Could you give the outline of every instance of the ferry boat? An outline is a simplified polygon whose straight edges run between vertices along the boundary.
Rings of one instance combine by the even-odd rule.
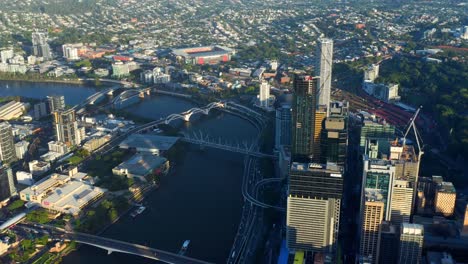
[[[186,252],[190,243],[190,240],[186,240],[186,242],[185,240],[179,252],[179,255],[184,255]]]
[[[147,208],[143,206],[139,206],[136,210],[131,213],[131,216],[134,218],[138,215],[142,213],[142,212]]]

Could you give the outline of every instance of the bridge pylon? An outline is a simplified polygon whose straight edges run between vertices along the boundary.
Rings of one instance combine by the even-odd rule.
[[[190,120],[190,116],[191,118],[192,113],[187,113],[183,115],[183,118],[185,122],[189,122]]]

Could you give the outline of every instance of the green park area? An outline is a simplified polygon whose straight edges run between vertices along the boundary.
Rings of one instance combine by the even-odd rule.
[[[49,237],[47,236],[41,236],[41,237],[29,239],[24,239],[19,243],[19,247],[14,248],[13,251],[8,254],[8,258],[14,262],[19,263],[26,263],[36,251],[38,246],[39,247],[44,246],[48,243]]]
[[[400,84],[401,88],[402,101],[415,106],[423,105],[423,112],[432,115],[439,126],[439,130],[444,138],[447,138],[448,154],[454,158],[458,156],[465,157],[468,155],[468,117],[466,113],[468,97],[468,85],[466,81],[468,78],[468,64],[456,61],[448,60],[442,63],[432,63],[424,62],[419,59],[411,59],[403,57],[398,57],[384,62],[380,68],[380,76],[376,82],[396,83]]]
[[[111,199],[105,199],[100,202],[96,207],[90,209],[80,218],[74,221],[74,225],[76,230],[81,232],[94,233],[98,232],[107,225],[112,223],[117,220],[118,217],[130,207],[128,200],[123,197],[119,196]]]
[[[89,162],[87,170],[89,175],[94,177],[98,177],[97,181],[97,185],[110,191],[116,191],[126,189],[133,184],[133,179],[129,179],[125,177],[113,175],[112,173],[112,169],[131,156],[133,154],[129,151],[123,150],[116,150],[116,151],[103,155],[97,155],[94,159]]]

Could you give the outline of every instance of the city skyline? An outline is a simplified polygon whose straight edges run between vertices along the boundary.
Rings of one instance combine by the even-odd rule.
[[[33,0],[5,2],[0,8],[0,222],[0,263],[84,263],[117,264],[152,261],[167,263],[276,263],[280,264],[339,263],[379,264],[420,263],[460,263],[468,258],[466,155],[468,150],[465,111],[466,100],[468,29],[463,3],[405,1],[396,3],[364,1],[304,3],[290,0],[242,1],[185,0],[157,1],[58,0],[51,3]]]

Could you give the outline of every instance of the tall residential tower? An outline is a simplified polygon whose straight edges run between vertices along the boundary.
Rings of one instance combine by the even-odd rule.
[[[0,124],[0,160],[4,163],[10,163],[16,160],[16,152],[14,143],[14,139],[11,126],[8,122],[3,122],[1,123]]]
[[[331,85],[332,77],[333,48],[333,40],[326,38],[320,38],[317,44],[316,61],[315,72],[320,76],[318,94],[318,105],[326,107],[328,109],[330,102]]]
[[[76,145],[80,143],[80,138],[78,128],[78,124],[75,117],[75,112],[73,108],[68,110],[61,110],[53,112],[55,128],[56,130],[56,136],[57,142],[61,142],[66,144],[67,146],[71,146]]]
[[[292,112],[292,152],[293,160],[305,162],[312,160],[314,153],[314,140],[317,106],[317,85],[318,79],[311,76],[300,76],[296,75],[294,78],[294,92],[295,90]]]
[[[45,59],[43,60],[48,60],[52,59],[52,57],[49,44],[48,43],[48,33],[46,32],[33,32],[32,34],[33,54],[38,57],[42,57]]]

